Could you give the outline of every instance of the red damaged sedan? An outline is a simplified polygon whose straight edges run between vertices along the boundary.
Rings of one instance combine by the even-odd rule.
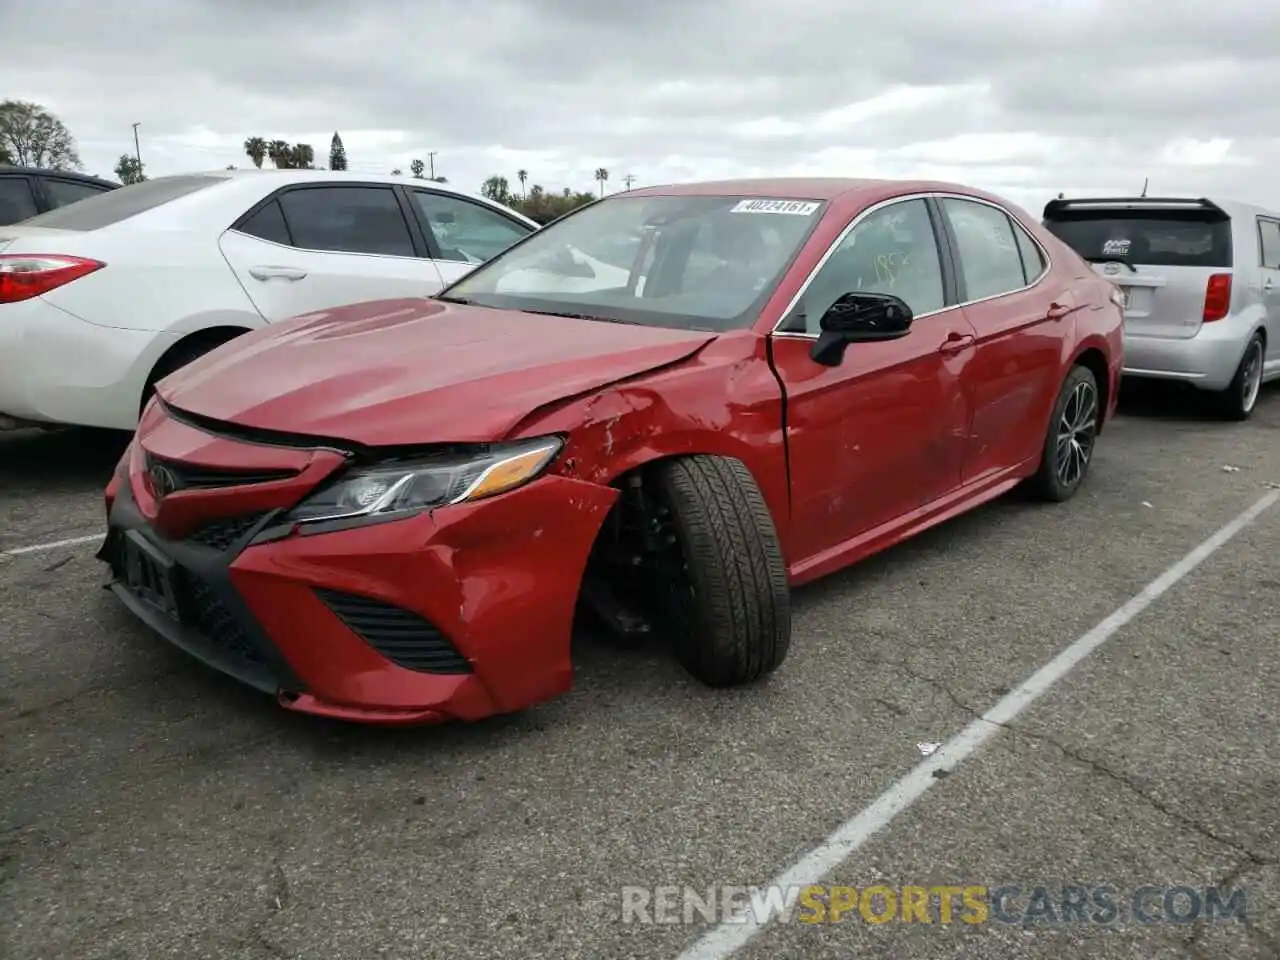
[[[99,556],[111,566],[113,593],[143,622],[189,653],[304,712],[366,722],[407,723],[476,718],[519,709],[570,688],[572,627],[589,614],[622,631],[663,635],[695,678],[715,687],[749,682],[778,668],[790,646],[789,587],[832,572],[1023,484],[1052,502],[1070,498],[1085,480],[1099,432],[1114,412],[1122,355],[1122,311],[1115,288],[1020,209],[977,190],[940,183],[792,179],[697,184],[629,191],[592,204],[528,237],[432,298],[364,303],[297,318],[240,337],[162,381],[106,493],[110,530]]]

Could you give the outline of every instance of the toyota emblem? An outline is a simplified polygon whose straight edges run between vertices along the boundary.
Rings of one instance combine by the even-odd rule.
[[[174,492],[178,487],[178,477],[171,469],[162,464],[153,462],[149,468],[148,475],[153,495],[158,499],[162,498]]]

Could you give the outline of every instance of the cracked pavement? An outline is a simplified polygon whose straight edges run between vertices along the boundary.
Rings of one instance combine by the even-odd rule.
[[[1142,391],[1102,438],[1088,487],[1058,508],[1005,499],[798,593],[792,656],[766,686],[720,692],[700,688],[660,651],[583,638],[574,692],[526,713],[469,726],[374,731],[295,716],[201,667],[140,628],[104,593],[92,543],[0,559],[0,956],[8,960],[211,958],[673,958],[707,926],[622,924],[622,886],[765,884],[920,762],[919,742],[944,742],[1280,480],[1280,389],[1270,388],[1249,424],[1219,424],[1168,391]],[[1064,886],[1245,886],[1249,922],[1060,925],[845,923],[774,925],[740,952],[748,960],[876,958],[1280,958],[1280,505],[1159,599],[829,876],[834,884]],[[102,485],[122,444],[116,437],[78,432],[0,438],[0,551],[98,531]]]

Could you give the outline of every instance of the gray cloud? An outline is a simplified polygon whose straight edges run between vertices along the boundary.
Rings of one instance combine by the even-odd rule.
[[[773,173],[944,177],[983,186],[1034,207],[1056,191],[1136,189],[1150,175],[1154,191],[1223,193],[1280,207],[1280,99],[1280,12],[1245,0],[1221,0],[1209,8],[1184,0],[1076,0],[1057,10],[1029,0],[925,1],[888,8],[854,0],[658,0],[640,5],[561,0],[505,0],[467,7],[430,0],[250,3],[246,0],[98,3],[89,17],[77,3],[0,1],[0,95],[38,99],[58,110],[80,140],[87,165],[104,172],[131,144],[129,124],[142,119],[143,154],[154,173],[246,162],[238,145],[250,134],[310,140],[322,156],[334,128],[342,131],[354,169],[385,171],[431,149],[449,179],[472,188],[493,171],[513,178],[521,166],[546,187],[592,187],[591,172],[599,164],[643,182]]]

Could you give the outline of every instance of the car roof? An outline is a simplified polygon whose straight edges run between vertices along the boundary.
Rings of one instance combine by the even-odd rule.
[[[868,178],[830,178],[779,177],[775,178],[734,179],[653,186],[630,191],[627,195],[656,197],[663,196],[724,196],[763,197],[800,200],[873,202],[898,195],[920,193],[941,193],[967,195],[997,203],[1007,207],[1012,205],[1009,201],[976,188],[942,181],[876,179]]]
[[[74,171],[49,168],[0,164],[0,174],[11,174],[49,176],[55,176],[60,178],[92,183],[113,188],[121,187],[119,183],[95,176]]]
[[[417,183],[430,188],[459,195],[472,196],[470,192],[446,183],[404,175],[365,173],[353,171],[338,171],[323,169],[279,169],[265,167],[194,171],[173,176],[199,177],[204,176],[235,180],[271,177],[286,184],[293,183],[354,181],[384,183]]]
[[[169,176],[185,178],[206,177],[239,182],[270,179],[274,180],[273,191],[278,186],[312,183],[330,183],[348,181],[364,183],[397,184],[417,186],[494,206],[502,206],[504,210],[529,224],[535,223],[519,212],[474,192],[446,183],[404,175],[382,174],[316,169],[237,168],[233,170],[205,170]]]

